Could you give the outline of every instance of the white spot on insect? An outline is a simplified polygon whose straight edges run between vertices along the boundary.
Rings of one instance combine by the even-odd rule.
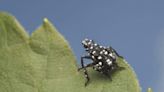
[[[110,62],[110,59],[107,59],[106,62]]]
[[[116,56],[114,54],[110,53],[109,56],[110,56],[114,59],[116,59]]]
[[[112,63],[113,62],[109,59],[108,59],[105,61],[109,64],[107,65],[111,65]]]
[[[99,61],[101,59],[103,58],[100,56],[98,56]]]
[[[110,61],[109,60],[108,65],[112,65],[112,61]]]
[[[88,42],[88,44],[91,44],[91,42]]]
[[[113,54],[111,53],[109,53],[109,56],[113,57]]]
[[[102,50],[101,52],[100,50],[100,54],[103,54]]]
[[[99,64],[96,64],[96,66],[99,66]]]
[[[96,57],[92,56],[93,59]]]
[[[106,55],[109,53],[106,51],[103,53]]]
[[[101,65],[99,68],[98,66],[98,69],[102,69]]]
[[[102,64],[102,62],[99,62],[100,67]]]
[[[90,49],[93,49],[93,46],[91,46]]]
[[[97,51],[93,51],[92,54],[95,54],[96,52]]]

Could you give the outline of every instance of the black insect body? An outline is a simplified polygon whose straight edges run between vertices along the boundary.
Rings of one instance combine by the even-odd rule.
[[[83,45],[86,50],[86,51],[88,55],[82,56],[81,59],[81,65],[82,67],[77,70],[79,70],[84,69],[84,73],[85,77],[87,80],[85,83],[85,87],[87,85],[90,79],[88,75],[88,73],[86,69],[88,67],[93,67],[93,69],[105,75],[110,77],[111,80],[110,74],[111,76],[111,72],[119,68],[120,68],[117,63],[116,61],[117,57],[123,57],[121,56],[111,47],[107,47],[101,46],[96,43],[92,40],[86,39],[85,38],[82,42]],[[93,62],[85,66],[84,65],[84,59],[91,59]]]

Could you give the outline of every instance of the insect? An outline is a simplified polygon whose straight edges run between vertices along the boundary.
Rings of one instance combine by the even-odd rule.
[[[92,40],[88,40],[87,38],[82,41],[82,45],[83,45],[87,53],[87,55],[82,56],[81,59],[81,66],[83,67],[79,68],[78,67],[78,71],[82,69],[84,70],[84,74],[86,79],[85,86],[87,85],[90,80],[89,76],[88,75],[87,68],[89,67],[93,67],[93,69],[107,76],[108,76],[112,81],[111,76],[112,71],[116,70],[122,67],[118,66],[117,62],[116,62],[118,57],[124,58],[118,54],[115,49],[114,50],[111,46],[109,47],[105,47],[100,45],[96,43]],[[85,66],[84,65],[84,59],[88,59],[92,60],[92,63],[90,63]]]

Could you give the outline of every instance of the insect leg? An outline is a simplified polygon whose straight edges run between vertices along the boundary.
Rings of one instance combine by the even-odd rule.
[[[123,56],[120,56],[115,49],[113,49],[110,45],[110,48],[118,57],[123,58]]]
[[[91,59],[91,57],[89,56],[83,56],[82,58],[81,56],[81,61],[82,69],[84,69],[84,75],[86,79],[85,86],[87,85],[90,79],[87,71],[85,66],[84,65],[84,59],[83,61],[84,57],[86,59]],[[88,67],[90,66],[89,64]],[[79,69],[78,68],[78,70],[79,70]]]
[[[77,70],[79,70],[84,68],[85,67],[84,64],[84,59],[91,59],[91,57],[89,56],[82,56],[81,59],[81,65],[82,67]]]
[[[91,63],[83,67],[79,68],[78,69],[79,72],[80,70],[85,68],[92,67],[94,64],[95,66],[95,63]]]
[[[87,86],[87,85],[90,80],[88,73],[86,69],[84,69],[84,75],[86,79],[85,86]]]

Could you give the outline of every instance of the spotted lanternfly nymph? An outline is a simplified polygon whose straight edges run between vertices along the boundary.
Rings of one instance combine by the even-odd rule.
[[[116,70],[121,67],[119,66],[118,66],[117,62],[117,58],[119,57],[124,58],[118,54],[111,46],[109,47],[105,47],[100,45],[96,43],[93,40],[85,39],[82,42],[82,44],[84,47],[87,53],[87,55],[82,56],[81,59],[81,65],[82,67],[77,70],[79,70],[83,69],[84,70],[84,74],[87,81],[85,82],[85,86],[87,85],[90,79],[88,75],[87,69],[85,68],[92,67],[93,67],[93,69],[107,76],[111,79],[110,74],[111,76],[112,71]],[[84,59],[89,59],[93,61],[93,62],[85,66],[84,65]]]

